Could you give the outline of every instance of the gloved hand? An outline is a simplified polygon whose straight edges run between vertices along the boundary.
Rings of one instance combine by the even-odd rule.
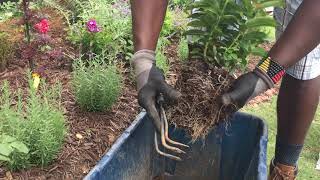
[[[138,101],[139,105],[146,109],[148,115],[152,120],[159,133],[160,131],[160,118],[159,116],[157,99],[160,94],[162,94],[164,98],[164,102],[167,104],[171,104],[177,101],[181,94],[166,83],[164,76],[160,70],[155,66],[155,52],[150,50],[141,50],[136,52],[133,56],[132,61],[132,66],[133,66],[136,79],[138,94]]]
[[[243,107],[248,101],[269,89],[274,87],[274,84],[272,80],[268,75],[256,68],[254,71],[242,75],[237,79],[235,81],[231,87],[230,92],[226,93],[222,96],[222,102],[224,105],[228,105],[232,104],[234,105],[239,109]]]

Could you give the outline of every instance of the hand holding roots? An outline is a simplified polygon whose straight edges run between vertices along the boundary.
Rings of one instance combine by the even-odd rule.
[[[158,100],[158,101],[160,113],[160,125],[161,123],[160,131],[160,135],[161,143],[165,149],[166,149],[170,150],[179,154],[185,154],[186,152],[177,147],[171,146],[173,145],[189,148],[189,146],[175,141],[171,140],[168,135],[168,123],[165,112],[163,106],[163,102],[164,100],[162,95],[161,94]],[[183,160],[179,157],[159,150],[158,143],[157,131],[155,131],[154,139],[155,147],[156,150],[159,154],[174,160],[181,161]],[[171,145],[168,144],[170,143]]]

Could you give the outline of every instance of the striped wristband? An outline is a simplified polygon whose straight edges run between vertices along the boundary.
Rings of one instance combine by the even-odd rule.
[[[285,74],[285,70],[284,67],[279,64],[271,59],[271,57],[267,57],[267,58],[261,60],[257,66],[258,69],[263,72],[270,77],[274,84],[277,84],[281,79],[284,75]]]

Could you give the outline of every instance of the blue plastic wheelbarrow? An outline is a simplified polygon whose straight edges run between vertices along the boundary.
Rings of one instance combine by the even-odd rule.
[[[154,148],[154,130],[152,122],[147,117],[143,111],[132,124],[119,138],[109,151],[84,179],[87,180],[151,180],[161,176],[163,179],[182,180],[263,180],[267,179],[266,150],[267,152],[267,127],[261,119],[244,113],[235,113],[228,124],[224,123],[213,129],[205,139],[190,143],[191,137],[182,129],[170,127],[170,137],[174,140],[187,144],[191,146],[182,162],[177,162],[166,158],[157,154]]]

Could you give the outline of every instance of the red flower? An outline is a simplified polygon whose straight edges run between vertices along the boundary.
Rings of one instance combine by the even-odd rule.
[[[49,24],[47,19],[42,19],[39,23],[35,24],[34,27],[38,32],[42,34],[46,34],[49,30]]]

